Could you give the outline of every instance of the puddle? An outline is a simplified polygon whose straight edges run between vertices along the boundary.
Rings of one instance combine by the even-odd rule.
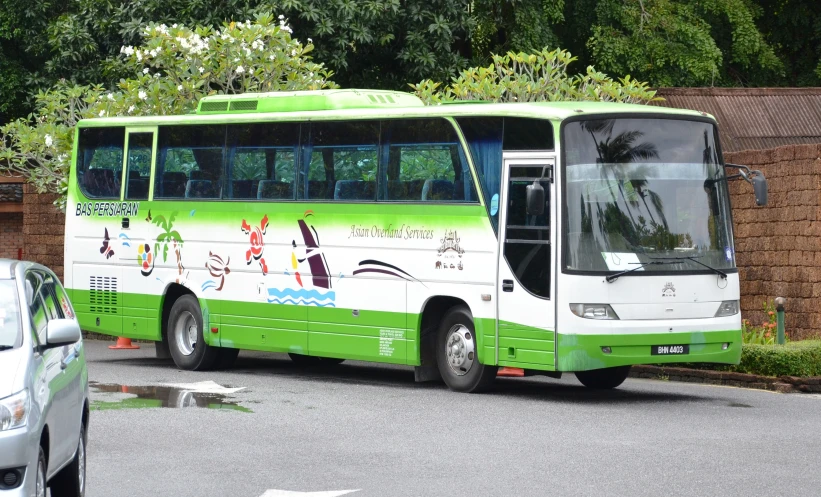
[[[728,404],[729,407],[746,408],[751,408],[754,406],[750,405],[741,403],[737,403],[733,402]]]
[[[236,402],[227,400],[225,395],[208,391],[199,391],[188,389],[178,386],[131,386],[116,384],[104,384],[89,382],[89,386],[96,394],[91,406],[91,410],[110,410],[156,408],[184,408],[195,407],[213,409],[227,409],[250,413],[252,410],[242,406]]]

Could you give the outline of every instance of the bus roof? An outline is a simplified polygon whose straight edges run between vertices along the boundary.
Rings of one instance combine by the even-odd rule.
[[[482,103],[470,102],[448,105],[425,105],[416,97],[409,93],[372,90],[324,90],[305,92],[282,92],[262,94],[244,94],[211,96],[203,98],[196,113],[181,115],[155,116],[125,116],[85,119],[77,123],[81,127],[114,126],[143,126],[181,124],[214,124],[275,121],[295,121],[432,117],[501,116],[538,118],[561,121],[572,116],[587,115],[640,114],[672,115],[713,118],[709,114],[690,110],[622,103],[578,101],[511,103]],[[219,106],[226,111],[213,110]]]

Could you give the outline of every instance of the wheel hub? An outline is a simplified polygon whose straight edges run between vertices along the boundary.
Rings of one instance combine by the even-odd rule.
[[[448,363],[453,372],[459,376],[463,376],[469,372],[474,362],[475,354],[475,344],[472,332],[464,326],[460,324],[453,327],[449,330],[446,341],[446,354]]]
[[[182,353],[187,356],[193,353],[198,340],[198,329],[196,321],[194,317],[189,311],[182,312],[174,326],[174,333],[178,349]]]

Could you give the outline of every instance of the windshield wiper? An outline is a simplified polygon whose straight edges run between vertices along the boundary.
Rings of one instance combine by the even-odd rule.
[[[7,350],[14,348],[13,346],[9,345],[0,345],[0,351]]]
[[[683,257],[654,257],[654,259],[661,260],[675,261],[682,260],[688,260],[704,267],[719,275],[724,279],[727,279],[728,277],[726,273],[716,268],[712,267],[697,260],[698,256],[685,256]]]
[[[629,270],[622,271],[608,276],[605,278],[608,283],[610,283],[614,281],[621,276],[627,275],[642,268],[646,266],[653,265],[658,265],[673,264],[673,262],[666,261],[660,260],[655,260],[639,263],[636,267]]]

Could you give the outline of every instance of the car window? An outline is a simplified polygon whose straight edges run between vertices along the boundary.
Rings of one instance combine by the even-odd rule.
[[[62,286],[59,281],[55,280],[54,285],[54,289],[56,298],[60,308],[62,312],[63,317],[72,319],[76,318],[73,309],[73,308],[64,288]]]
[[[41,287],[40,294],[47,312],[49,320],[63,318],[62,310],[56,299],[56,280],[51,274],[43,274],[43,283]]]
[[[43,287],[43,279],[42,275],[33,271],[29,271],[26,276],[26,293],[32,296],[29,305],[29,310],[32,328],[40,343],[45,343],[48,316],[46,308],[41,296],[41,291]]]
[[[19,312],[19,301],[18,299],[15,280],[0,280],[0,349],[17,346],[21,340],[21,326]]]

